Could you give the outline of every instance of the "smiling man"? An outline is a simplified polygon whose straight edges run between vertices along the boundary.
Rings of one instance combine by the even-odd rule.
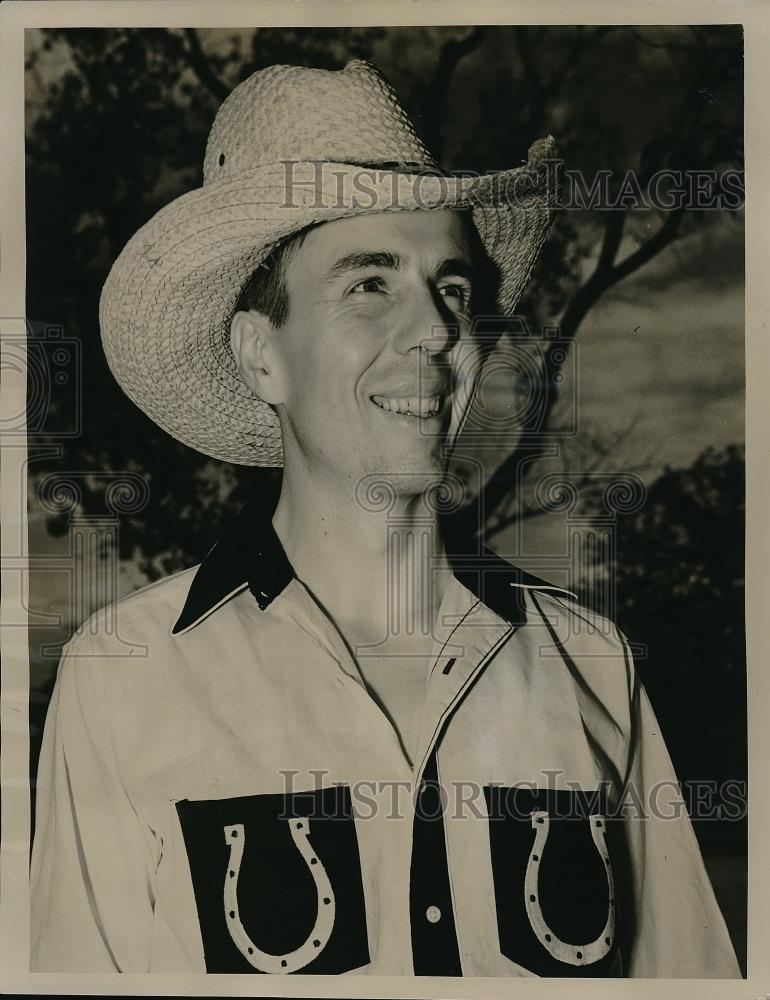
[[[655,720],[621,633],[578,606],[570,593],[525,575],[490,552],[449,543],[440,512],[447,501],[447,461],[471,401],[484,353],[473,319],[485,310],[490,287],[499,313],[512,316],[551,220],[547,169],[551,140],[533,145],[527,167],[484,177],[443,178],[380,74],[357,60],[338,72],[278,66],[253,74],[222,104],[208,140],[202,188],[175,200],[139,231],[117,259],[103,291],[100,316],[106,356],[121,386],[166,432],[204,453],[229,462],[284,467],[276,506],[254,501],[200,564],[122,600],[116,632],[106,611],[92,617],[67,645],[51,705],[41,761],[32,882],[32,951],[35,970],[507,976],[727,977],[740,975]]]
[[[273,267],[279,270],[288,308],[278,324],[267,309],[237,309],[230,328],[233,352],[246,385],[279,412],[284,460],[283,488],[272,521],[297,574],[328,614],[353,652],[368,689],[392,722],[407,758],[413,762],[434,629],[410,629],[408,637],[393,628],[393,619],[436,621],[449,567],[425,494],[444,479],[448,443],[456,432],[469,391],[462,385],[479,366],[473,363],[480,350],[470,334],[473,257],[463,215],[447,210],[363,215],[314,227],[283,248]],[[386,517],[359,505],[355,487],[370,480],[393,496],[387,519],[399,518],[404,541],[418,536],[431,547],[427,558],[410,560],[408,586],[394,587]],[[253,304],[247,285],[238,306]],[[428,605],[415,607],[417,595],[427,595]]]

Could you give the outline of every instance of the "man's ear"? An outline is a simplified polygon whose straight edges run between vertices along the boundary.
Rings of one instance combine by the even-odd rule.
[[[268,317],[254,310],[236,312],[231,320],[230,329],[230,344],[239,371],[246,384],[263,400],[274,405],[283,402],[282,368],[274,345],[275,329]]]

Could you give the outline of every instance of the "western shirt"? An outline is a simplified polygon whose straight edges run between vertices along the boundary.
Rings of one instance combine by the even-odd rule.
[[[200,565],[152,584],[92,616],[65,646],[46,723],[40,762],[32,869],[32,969],[39,971],[191,972],[529,976],[740,977],[740,972],[684,806],[669,756],[624,637],[613,624],[581,607],[570,593],[526,575],[486,550],[457,556],[443,597],[413,766],[406,757],[394,729],[369,693],[340,633],[293,571],[268,518],[261,521],[247,510]]]

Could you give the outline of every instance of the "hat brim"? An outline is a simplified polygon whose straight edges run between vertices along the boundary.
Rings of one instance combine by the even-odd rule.
[[[268,164],[230,181],[212,183],[181,196],[162,209],[133,236],[114,263],[103,289],[100,304],[101,336],[108,364],[122,389],[156,423],[175,438],[210,457],[242,465],[279,466],[283,463],[278,416],[241,380],[229,345],[229,322],[242,287],[253,272],[280,240],[310,225],[363,213],[446,208],[469,208],[484,248],[499,271],[498,307],[502,316],[512,314],[540,253],[552,217],[554,142],[550,137],[533,144],[527,165],[500,173],[459,177],[407,173],[356,164],[303,162]]]

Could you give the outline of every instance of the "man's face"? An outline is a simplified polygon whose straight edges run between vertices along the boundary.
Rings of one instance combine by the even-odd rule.
[[[287,323],[273,332],[273,348],[284,379],[279,406],[286,464],[301,460],[312,473],[356,482],[364,475],[376,473],[404,494],[422,493],[445,470],[447,438],[453,435],[478,367],[478,352],[471,337],[471,300],[473,263],[464,225],[458,212],[446,210],[381,213],[333,221],[311,229],[285,269],[289,305]]]

